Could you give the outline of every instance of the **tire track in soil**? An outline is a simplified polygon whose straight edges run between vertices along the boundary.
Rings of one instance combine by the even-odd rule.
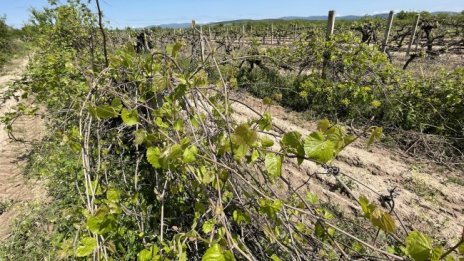
[[[13,125],[13,132],[16,138],[27,142],[16,142],[10,139],[7,132],[2,125],[0,128],[0,203],[13,203],[2,213],[0,213],[0,242],[6,240],[9,236],[15,219],[21,213],[21,209],[31,202],[36,201],[44,200],[46,196],[46,192],[39,181],[25,178],[22,174],[22,167],[27,162],[26,156],[31,147],[30,142],[38,141],[42,136],[44,129],[43,120],[36,116],[22,116],[17,119]],[[9,84],[16,80],[20,79],[28,64],[28,58],[22,58],[13,61],[4,74],[0,78],[0,97],[7,88]],[[11,99],[0,105],[0,116],[12,110],[19,102],[15,100]],[[19,101],[29,103],[28,99]]]

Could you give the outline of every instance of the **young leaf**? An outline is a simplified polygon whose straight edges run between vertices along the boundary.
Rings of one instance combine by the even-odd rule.
[[[245,156],[248,151],[249,148],[257,141],[258,137],[256,131],[250,128],[251,127],[247,124],[242,124],[238,126],[237,126],[233,134],[232,135],[232,142],[235,147],[234,150],[234,157],[236,160],[240,160]]]
[[[318,196],[315,194],[309,193],[311,192],[307,192],[306,198],[312,205],[316,205],[318,202]]]
[[[203,256],[201,261],[230,261],[235,260],[234,255],[227,251],[223,251],[222,247],[218,244],[214,244],[213,246],[208,249],[207,250]]]
[[[368,147],[372,145],[375,142],[379,140],[382,136],[383,132],[383,128],[381,127],[375,127],[373,129],[367,144]]]
[[[183,128],[183,121],[184,120],[181,119],[177,120],[174,124],[174,130],[179,131],[181,131]]]
[[[140,130],[134,131],[134,144],[136,145],[140,145],[144,142],[148,135],[147,131],[143,129],[138,129]]]
[[[291,132],[285,133],[281,141],[285,148],[286,147],[289,151],[290,152],[295,154],[298,156],[304,156],[305,152],[304,147],[301,140],[301,134],[295,131]],[[302,157],[298,157],[298,164],[302,163],[304,159]]]
[[[328,119],[324,119],[319,121],[318,120],[317,129],[317,130],[323,132],[327,131],[327,130],[330,126],[331,124],[329,120]]]
[[[196,146],[192,145],[184,150],[183,155],[183,162],[186,163],[190,163],[195,161],[197,156],[198,150]]]
[[[435,248],[432,250],[432,253],[430,259],[432,261],[439,261],[443,253],[443,248],[444,247],[440,246]]]
[[[124,108],[121,113],[121,117],[124,123],[128,126],[133,126],[137,124],[138,122],[138,117],[137,110],[128,110],[125,108]]]
[[[253,150],[251,154],[250,161],[250,163],[254,163],[259,157],[259,152],[257,150]]]
[[[113,215],[109,214],[109,209],[105,207],[103,207],[98,209],[96,213],[93,215],[88,217],[87,220],[86,224],[88,229],[93,233],[99,235],[103,235],[111,231],[115,228],[116,221]]]
[[[263,136],[259,139],[261,139],[261,143],[262,147],[266,148],[271,147],[274,145],[274,141],[268,137],[267,136]]]
[[[118,116],[119,114],[112,106],[106,105],[102,105],[95,108],[96,117],[97,116],[100,120],[104,120],[114,118]]]
[[[396,225],[394,220],[391,216],[390,214],[383,212],[380,208],[376,208],[372,213],[370,218],[373,225],[379,228],[388,233],[394,233],[396,229]]]
[[[121,192],[122,191],[116,188],[111,188],[106,192],[107,198],[108,200],[112,202],[119,202],[120,200]]]
[[[97,242],[95,238],[89,237],[83,237],[79,242],[79,244],[76,250],[76,256],[79,257],[85,257],[91,255],[95,249],[97,245]]]
[[[334,145],[332,141],[324,139],[324,135],[320,132],[312,132],[305,140],[304,149],[306,154],[309,158],[313,159],[321,163],[325,163],[333,159],[334,153]]]
[[[144,249],[138,253],[138,261],[156,261],[161,260],[161,257],[157,254],[159,253],[159,249],[158,246],[151,246],[150,249]]]
[[[182,47],[182,43],[180,42],[176,42],[175,44],[171,44],[166,47],[166,49],[167,53],[169,53],[174,59],[177,56],[178,52],[181,48]]]
[[[274,178],[280,177],[281,173],[282,163],[282,157],[277,155],[273,153],[267,153],[265,157],[265,167],[270,176]]]
[[[212,219],[208,220],[202,225],[202,229],[203,233],[208,234],[212,231],[213,231],[214,228],[216,223],[216,220]]]
[[[159,148],[157,147],[149,147],[146,154],[148,162],[155,168],[161,168],[160,159],[160,157],[161,153]]]
[[[406,241],[406,250],[408,254],[413,260],[418,261],[427,261],[431,257],[432,245],[431,239],[427,236],[417,231],[413,231],[407,236]]]
[[[119,98],[115,98],[112,100],[111,107],[113,107],[118,113],[122,108],[122,103],[120,99]]]
[[[264,130],[268,131],[272,129],[272,118],[270,114],[269,113],[265,113],[262,118],[258,121],[259,127],[259,128],[261,131]]]
[[[264,97],[262,101],[264,105],[272,105],[273,103],[272,99],[268,97]]]
[[[371,204],[370,203],[368,199],[364,196],[362,194],[359,198],[359,202],[363,211],[365,217],[369,219],[370,219],[372,213],[375,209],[376,208],[375,205]]]
[[[247,224],[251,221],[249,216],[245,213],[239,210],[234,210],[233,213],[233,219],[236,223],[240,225],[241,224]]]
[[[257,138],[257,132],[250,128],[251,127],[247,124],[242,124],[238,126],[237,126],[233,134],[232,139],[233,143],[237,145],[244,145],[251,146],[256,142]]]

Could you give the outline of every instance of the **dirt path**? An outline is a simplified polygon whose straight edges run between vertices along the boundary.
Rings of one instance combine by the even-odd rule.
[[[449,176],[464,178],[464,172],[457,170],[451,171],[439,166],[431,164],[427,165],[420,164],[400,151],[375,146],[367,151],[364,141],[359,141],[344,150],[333,163],[345,176],[340,176],[357,197],[364,195],[378,202],[379,195],[374,192],[386,195],[388,190],[397,187],[400,195],[395,199],[396,211],[405,224],[408,230],[416,229],[427,232],[437,238],[446,239],[449,244],[459,238],[463,229],[464,219],[464,186],[449,181]],[[326,172],[321,168],[310,162],[306,162],[299,166],[293,161],[286,161],[283,167],[283,175],[293,183],[294,187],[299,187],[310,179],[306,186],[309,191],[316,193],[319,197],[343,210],[346,215],[353,216],[360,208],[354,200],[340,190],[334,177],[327,175],[314,175],[315,172]],[[302,113],[291,112],[279,106],[271,106],[270,110],[274,124],[287,131],[297,131],[306,136],[316,129],[316,123],[304,119]],[[263,106],[260,100],[243,93],[234,93],[232,97],[263,113]],[[233,103],[236,119],[240,121],[245,121],[251,118],[257,118],[256,114],[246,107],[238,103]],[[356,178],[356,182],[348,177]]]
[[[31,201],[45,198],[46,193],[36,181],[30,180],[26,180],[22,174],[21,167],[25,162],[24,156],[30,148],[30,142],[39,139],[43,129],[43,125],[41,119],[37,117],[24,117],[17,118],[13,126],[13,130],[16,138],[24,139],[28,143],[20,142],[15,142],[8,138],[8,134],[2,125],[0,129],[0,205],[7,206],[6,211],[0,211],[0,242],[8,237],[12,223],[16,217],[20,212],[21,207]],[[8,84],[20,78],[26,67],[28,62],[28,58],[21,58],[12,62],[0,77],[0,95],[4,92]],[[11,110],[18,102],[12,99],[3,104],[0,104],[0,116]]]

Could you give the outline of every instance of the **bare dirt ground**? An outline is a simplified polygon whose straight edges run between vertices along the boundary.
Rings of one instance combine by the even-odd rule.
[[[21,139],[27,142],[16,142],[11,140],[3,126],[0,129],[0,203],[4,206],[8,206],[2,214],[0,211],[0,242],[8,237],[13,223],[15,219],[21,211],[21,208],[27,206],[28,202],[44,199],[46,194],[40,183],[34,180],[27,180],[22,174],[21,168],[25,162],[25,156],[31,147],[30,142],[40,139],[43,128],[42,120],[38,117],[28,117],[24,116],[17,119],[13,125],[13,129],[16,138]],[[21,58],[11,62],[0,76],[0,96],[7,87],[7,85],[20,78],[26,67],[28,62],[28,58]],[[0,105],[0,116],[11,110],[18,102],[14,100],[10,100],[5,103]]]
[[[366,140],[359,140],[341,152],[337,159],[332,162],[333,165],[339,167],[341,172],[340,179],[346,183],[356,197],[364,195],[378,203],[379,194],[388,195],[388,190],[397,187],[399,194],[395,200],[395,210],[407,229],[411,230],[415,229],[426,232],[438,239],[444,239],[450,244],[458,239],[463,230],[464,218],[464,186],[449,181],[449,177],[464,178],[464,173],[459,170],[450,170],[438,165],[420,163],[398,150],[384,148],[379,144],[368,149],[366,147]],[[284,163],[283,170],[284,177],[291,181],[294,187],[299,187],[309,180],[306,186],[307,190],[317,194],[322,199],[342,209],[347,216],[356,215],[360,208],[355,200],[337,188],[337,182],[334,177],[327,175],[315,175],[316,172],[325,172],[322,168],[310,162],[305,162],[299,167],[294,160]],[[316,122],[302,120],[302,113],[291,112],[279,106],[271,106],[268,111],[272,114],[274,124],[286,131],[297,131],[306,136],[316,129]],[[244,103],[263,114],[265,108],[260,100],[243,93],[234,93],[230,96]],[[233,106],[238,122],[259,117],[245,106],[234,102]]]

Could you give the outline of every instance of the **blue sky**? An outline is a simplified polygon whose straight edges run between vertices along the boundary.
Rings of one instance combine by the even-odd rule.
[[[337,10],[337,15],[359,15],[381,13],[391,10],[415,10],[438,11],[464,11],[464,0],[227,0],[105,0],[100,0],[103,11],[110,26],[122,28],[127,26],[138,27],[169,23],[189,22],[193,19],[200,23],[237,19],[249,18],[253,19],[272,18],[287,16],[300,16],[325,15],[329,9]],[[6,15],[8,24],[19,27],[28,21],[30,7],[40,8],[47,5],[47,0],[0,0],[0,15]]]

